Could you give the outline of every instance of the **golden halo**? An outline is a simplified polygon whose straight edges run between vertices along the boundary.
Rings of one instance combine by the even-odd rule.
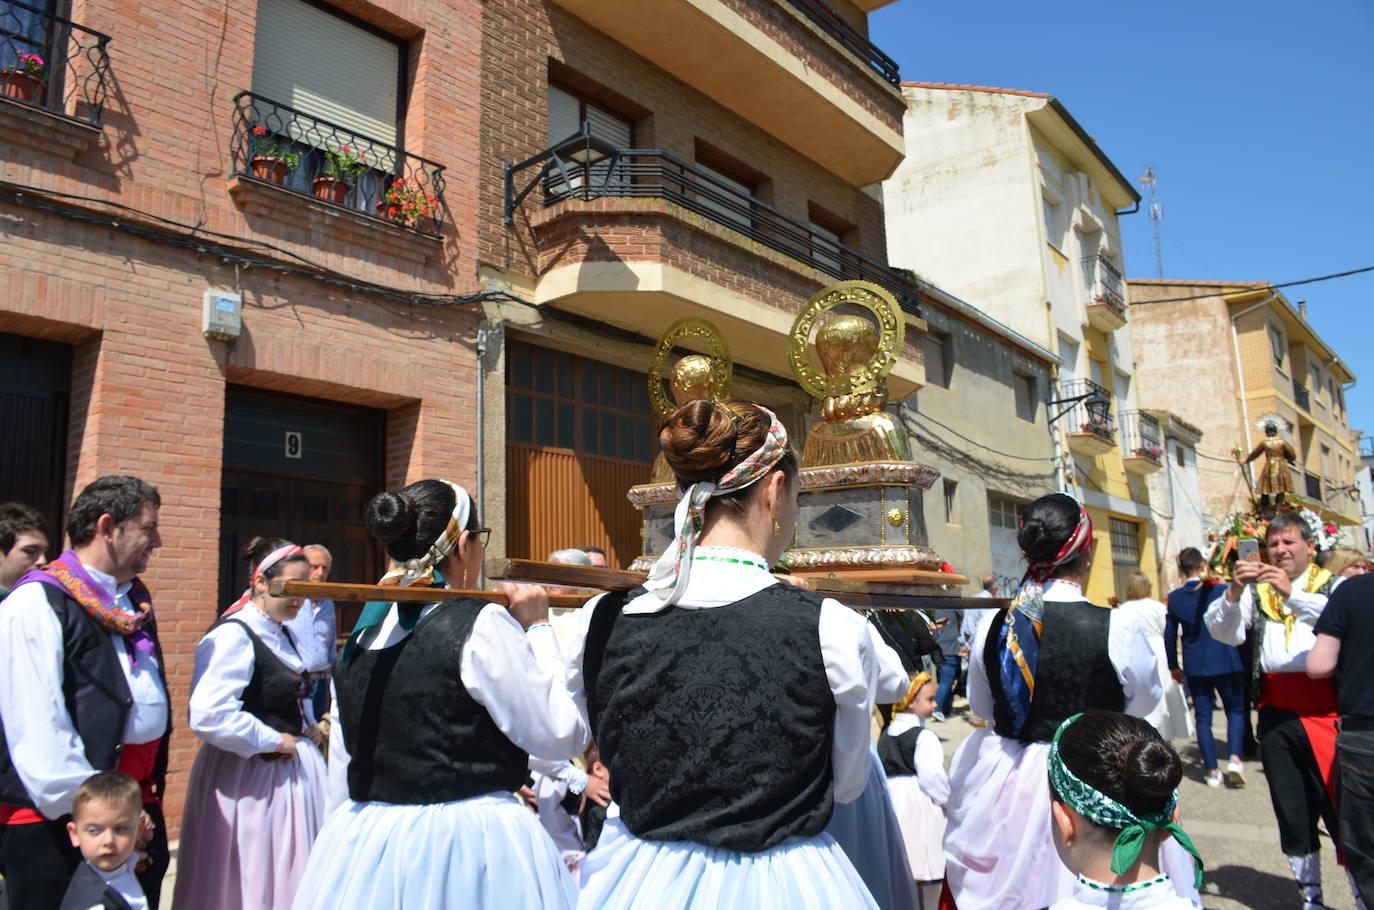
[[[813,397],[820,398],[862,393],[874,390],[895,365],[903,344],[905,332],[905,318],[894,296],[880,286],[864,281],[850,280],[832,284],[813,296],[798,314],[789,336],[788,357],[791,370],[798,383]],[[866,364],[844,375],[830,376],[816,362],[810,351],[812,330],[822,315],[841,304],[854,304],[869,310],[873,315],[880,333],[878,348]]]
[[[712,322],[696,317],[688,317],[676,321],[660,338],[651,363],[648,378],[650,402],[656,414],[663,416],[676,409],[663,390],[664,367],[668,358],[681,340],[694,339],[706,347],[712,362],[711,377],[711,392],[713,400],[721,400],[728,397],[732,373],[732,363],[729,350],[719,330]]]

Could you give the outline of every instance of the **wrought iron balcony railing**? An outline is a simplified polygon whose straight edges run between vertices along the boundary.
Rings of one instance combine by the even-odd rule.
[[[12,0],[0,0],[0,94],[7,98],[73,120],[99,127],[107,94],[109,67],[107,48],[109,37],[37,7]]]
[[[887,288],[906,311],[919,316],[920,287],[914,277],[878,262],[816,230],[814,226],[788,215],[710,173],[662,151],[647,149],[619,149],[591,136],[585,123],[582,132],[524,161],[505,165],[505,222],[511,225],[516,210],[536,187],[542,187],[545,207],[570,199],[589,201],[602,198],[657,198],[669,201],[839,279],[863,279]]]
[[[1309,472],[1304,472],[1305,488],[1306,495],[1308,498],[1319,502],[1322,501],[1322,481],[1320,477]]]
[[[418,232],[438,236],[446,215],[444,166],[393,146],[248,91],[235,96],[234,128],[231,143],[233,173],[276,184],[285,189]]]
[[[1293,385],[1293,395],[1295,404],[1304,411],[1311,411],[1309,390],[1304,386],[1295,382]]]
[[[1068,379],[1060,382],[1059,401],[1077,398],[1083,399],[1072,403],[1063,414],[1063,431],[1067,434],[1091,433],[1110,441],[1116,439],[1116,428],[1111,418],[1110,396],[1105,388],[1088,379]]]
[[[1083,258],[1083,263],[1085,282],[1089,290],[1089,303],[1098,302],[1104,303],[1123,316],[1126,308],[1122,287],[1122,275],[1105,255],[1099,253]]]
[[[801,12],[824,32],[873,69],[888,82],[895,86],[901,84],[898,64],[821,0],[788,0],[792,6]]]
[[[1123,450],[1126,457],[1138,456],[1147,458],[1157,463],[1161,462],[1164,454],[1162,434],[1159,422],[1154,416],[1139,410],[1121,411],[1119,416],[1122,433]]]

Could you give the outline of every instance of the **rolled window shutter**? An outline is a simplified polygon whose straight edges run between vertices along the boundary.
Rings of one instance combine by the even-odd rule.
[[[401,50],[396,44],[300,0],[259,0],[252,85],[254,93],[383,143],[397,146],[398,90]],[[311,130],[306,124],[291,127],[294,138],[315,147],[334,147],[347,141],[324,130]],[[373,164],[385,167],[381,154],[373,156]]]
[[[579,132],[581,127],[580,102],[576,97],[554,86],[548,86],[548,133],[547,138],[550,145],[560,142]]]

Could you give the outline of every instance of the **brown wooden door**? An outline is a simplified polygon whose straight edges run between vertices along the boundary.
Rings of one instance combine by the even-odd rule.
[[[627,566],[642,550],[639,513],[625,498],[630,486],[649,481],[653,433],[645,373],[512,339],[507,349],[507,549],[510,556],[542,559],[556,549],[596,545],[605,549],[612,566]]]

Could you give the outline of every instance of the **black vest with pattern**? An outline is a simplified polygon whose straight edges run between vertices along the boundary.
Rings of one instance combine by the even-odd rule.
[[[293,670],[278,658],[251,628],[232,614],[217,621],[216,626],[226,623],[235,623],[247,634],[254,652],[254,666],[253,673],[241,696],[243,709],[276,731],[296,735],[302,734],[305,726],[305,718],[300,704],[307,695],[310,687],[308,675]],[[290,630],[282,629],[290,642]]]
[[[462,655],[476,619],[487,602],[456,597],[442,603],[418,622],[411,634],[398,643],[379,650],[366,650],[363,639],[347,661],[341,656],[333,669],[339,714],[350,759],[347,777],[352,800],[415,805],[445,803],[498,791],[514,792],[526,782],[528,755],[503,734],[484,707],[471,696],[460,678]]]
[[[1050,602],[1045,605],[1035,678],[1035,688],[1025,728],[1018,737],[1014,730],[1000,675],[1000,635],[1008,611],[1000,609],[989,629],[984,650],[985,669],[994,700],[994,726],[999,735],[1026,743],[1050,741],[1061,722],[1074,714],[1095,709],[1122,712],[1125,706],[1125,696],[1116,669],[1109,658],[1108,645],[1111,610],[1098,607],[1088,602]]]
[[[792,837],[810,837],[822,832],[833,810],[832,746],[835,706],[818,640],[821,597],[789,586],[774,585],[735,603],[707,609],[672,608],[653,614],[623,615],[619,608],[633,595],[606,595],[598,605],[588,637],[584,667],[592,729],[625,825],[644,840],[686,841],[743,852],[763,852]]]

